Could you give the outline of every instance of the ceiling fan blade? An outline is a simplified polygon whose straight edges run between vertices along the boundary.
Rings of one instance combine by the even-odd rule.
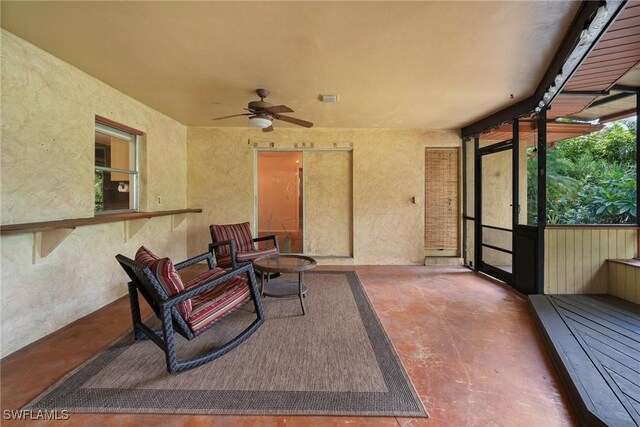
[[[313,125],[313,123],[303,120],[287,116],[281,115],[277,115],[276,113],[273,118],[277,119],[294,124],[308,128],[311,128]]]
[[[263,128],[262,131],[264,132],[270,132],[274,130],[273,127],[274,126],[270,126],[266,128]]]
[[[270,113],[290,113],[295,111],[291,109],[291,108],[284,105],[276,105],[278,106],[273,106],[266,108],[266,111]]]
[[[244,113],[242,114],[237,114],[233,115],[225,116],[214,118],[211,120],[218,120],[230,118],[234,117],[245,116],[253,115],[249,113]]]

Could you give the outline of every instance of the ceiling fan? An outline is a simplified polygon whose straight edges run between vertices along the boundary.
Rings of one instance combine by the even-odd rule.
[[[263,132],[269,132],[273,131],[272,120],[280,120],[308,128],[312,127],[313,123],[303,120],[281,114],[282,113],[290,113],[295,111],[284,105],[274,105],[263,100],[271,93],[266,89],[257,89],[256,94],[260,97],[260,101],[250,101],[246,109],[248,113],[237,114],[215,118],[211,120],[220,120],[234,117],[245,116],[249,116],[250,125],[254,127],[262,128]]]

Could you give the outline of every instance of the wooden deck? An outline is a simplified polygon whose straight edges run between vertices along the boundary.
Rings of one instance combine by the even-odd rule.
[[[608,295],[535,295],[529,297],[529,302],[556,367],[582,422],[587,425],[640,426],[640,306]]]

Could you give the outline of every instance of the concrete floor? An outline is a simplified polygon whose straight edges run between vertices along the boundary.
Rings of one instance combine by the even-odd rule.
[[[55,425],[129,425],[180,426],[203,425],[228,426],[380,425],[385,426],[559,426],[576,425],[576,421],[531,316],[524,298],[498,283],[459,267],[387,266],[351,266],[347,267],[318,267],[330,270],[356,270],[379,316],[431,418],[425,419],[357,417],[257,416],[220,416],[97,414],[72,414],[68,421],[50,421]],[[94,355],[130,328],[128,300],[122,299],[1,360],[1,410],[19,409],[74,368]],[[3,420],[2,425],[16,425],[25,423]]]

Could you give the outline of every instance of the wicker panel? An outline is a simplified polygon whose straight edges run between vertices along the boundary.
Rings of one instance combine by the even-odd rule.
[[[426,149],[425,164],[425,250],[457,250],[459,239],[459,182],[458,178],[459,164],[459,150],[455,148],[445,148],[441,149]]]

